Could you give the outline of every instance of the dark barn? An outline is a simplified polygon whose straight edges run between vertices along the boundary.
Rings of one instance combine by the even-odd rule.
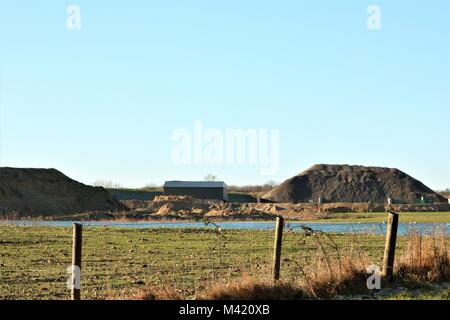
[[[166,181],[163,187],[164,195],[188,195],[198,199],[213,199],[227,201],[228,199],[228,186],[224,182],[220,181]]]

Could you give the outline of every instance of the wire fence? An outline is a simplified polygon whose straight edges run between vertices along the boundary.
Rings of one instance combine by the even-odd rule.
[[[204,228],[188,229],[143,228],[139,229],[110,227],[83,227],[83,238],[81,280],[81,299],[127,299],[135,297],[147,287],[171,287],[185,296],[192,296],[212,284],[226,283],[244,276],[255,277],[263,281],[270,281],[272,277],[272,258],[274,242],[274,230],[221,230],[220,224],[206,224]],[[69,276],[68,269],[71,265],[72,243],[72,229],[63,227],[36,227],[0,226],[0,299],[70,299],[70,291],[67,286]],[[382,263],[384,236],[374,234],[328,234],[305,229],[296,231],[287,221],[283,237],[281,272],[281,281],[296,282],[304,270],[327,260],[342,259],[347,256],[356,257],[363,255],[373,262]]]

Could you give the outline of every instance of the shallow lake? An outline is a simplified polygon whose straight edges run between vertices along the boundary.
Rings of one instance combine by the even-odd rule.
[[[302,231],[301,226],[306,226],[315,230],[332,233],[351,233],[355,232],[360,233],[385,234],[386,230],[386,224],[380,223],[351,223],[347,222],[343,223],[330,223],[324,222],[320,223],[298,222],[286,223],[286,229],[291,228],[295,231]],[[131,222],[109,221],[85,221],[81,222],[84,226],[95,227],[110,227],[133,228],[214,228],[213,224],[207,226],[202,222]],[[225,222],[215,222],[221,229],[248,230],[273,230],[275,227],[275,222],[257,221],[229,221]],[[399,223],[398,232],[399,235],[407,235],[409,232],[414,231],[424,234],[430,234],[435,228],[444,229],[448,235],[450,231],[450,223],[443,223]],[[20,221],[0,221],[0,224],[7,225],[26,226],[31,227],[35,226],[48,227],[71,227],[76,221],[40,221],[22,220]]]

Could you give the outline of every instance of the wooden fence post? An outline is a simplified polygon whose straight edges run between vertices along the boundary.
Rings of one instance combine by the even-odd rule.
[[[395,250],[397,234],[398,225],[399,217],[398,213],[391,212],[389,213],[388,222],[386,236],[386,241],[384,255],[383,263],[383,267],[381,275],[386,278],[391,282],[393,278],[393,270],[395,254]]]
[[[80,300],[81,298],[80,290],[79,285],[81,273],[82,251],[82,225],[78,223],[73,223],[73,236],[72,259],[72,277],[71,296],[72,300]]]
[[[284,221],[283,217],[279,216],[278,216],[276,220],[275,238],[274,245],[273,266],[273,278],[274,282],[278,281],[280,277],[281,253],[282,243],[282,237],[283,233]]]

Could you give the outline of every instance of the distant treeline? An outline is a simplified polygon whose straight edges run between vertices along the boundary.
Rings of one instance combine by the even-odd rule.
[[[450,195],[450,188],[448,188],[442,191],[435,191],[435,192],[444,196],[445,197],[449,197]]]
[[[98,180],[93,183],[94,186],[99,186],[103,187],[107,189],[113,189],[117,190],[124,189],[122,190],[151,191],[162,191],[162,186],[154,183],[150,183],[146,185],[141,188],[127,188],[122,185],[121,184],[106,180]],[[252,193],[265,192],[270,190],[277,186],[277,183],[274,181],[269,181],[264,184],[260,185],[247,185],[241,186],[233,185],[229,186],[229,192],[248,193]]]
[[[233,185],[229,186],[229,192],[234,192],[251,193],[268,191],[272,189],[277,186],[277,183],[273,181],[270,181],[262,185],[251,185],[239,186]]]

